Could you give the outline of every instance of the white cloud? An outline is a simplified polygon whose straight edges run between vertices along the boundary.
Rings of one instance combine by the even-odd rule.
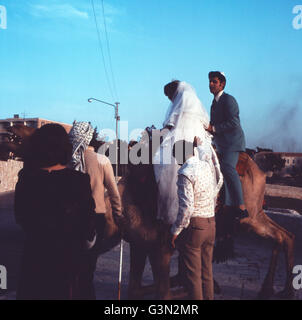
[[[92,9],[90,1],[86,3],[80,2],[77,3],[77,7],[68,3],[60,3],[56,0],[51,3],[45,4],[45,2],[38,4],[31,4],[30,7],[32,15],[39,17],[47,17],[52,18],[56,17],[65,18],[79,18],[88,19],[89,17],[89,13]],[[105,15],[107,23],[111,24],[116,16],[120,16],[125,14],[124,8],[115,7],[108,3],[104,1],[104,7]],[[98,1],[94,1],[96,12],[97,15],[101,15],[102,9],[101,3]]]
[[[124,16],[126,15],[126,11],[125,8],[121,7],[113,6],[110,4],[104,1],[104,10],[107,27],[109,27],[111,31],[113,31],[112,29],[119,17]],[[94,0],[94,2],[95,12],[98,20],[101,21],[101,26],[103,23],[103,13],[102,2],[99,0]],[[93,16],[91,3],[89,0],[89,3],[87,7],[86,7],[88,12]]]
[[[113,6],[109,4],[104,2],[104,8],[106,19],[107,17],[120,16],[125,14],[125,10],[122,8],[113,7]]]
[[[88,13],[86,11],[82,11],[69,4],[52,4],[50,5],[31,5],[31,14],[35,16],[41,17],[58,18],[56,17],[63,18],[77,18],[88,19],[89,17]]]

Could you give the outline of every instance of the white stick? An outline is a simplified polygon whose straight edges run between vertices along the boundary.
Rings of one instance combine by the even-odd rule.
[[[122,274],[122,270],[123,254],[123,239],[121,239],[120,246],[120,262],[119,275],[118,292],[118,300],[120,300],[121,294],[121,286]]]

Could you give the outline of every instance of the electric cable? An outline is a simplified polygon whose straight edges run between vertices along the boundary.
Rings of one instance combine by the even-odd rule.
[[[103,63],[104,67],[105,74],[107,82],[112,98],[114,99],[114,97],[113,93],[109,76],[108,77],[108,72],[106,67],[105,58],[104,54],[103,49],[100,32],[95,11],[94,0],[91,0],[92,7],[93,11],[96,28],[98,39],[98,41],[101,53]]]
[[[106,21],[105,17],[104,2],[105,1],[101,0],[102,5],[102,9],[104,25],[105,34],[106,38],[107,48],[109,60],[109,64],[111,73],[113,88],[115,95],[118,101],[118,96],[117,92],[115,79],[112,64],[112,62],[110,49],[108,35]]]

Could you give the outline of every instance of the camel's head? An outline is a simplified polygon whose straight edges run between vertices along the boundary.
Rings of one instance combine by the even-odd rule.
[[[13,136],[19,139],[26,139],[32,135],[36,129],[31,127],[26,126],[22,124],[17,124],[12,126],[7,129]]]
[[[1,146],[2,149],[8,151],[6,152],[14,158],[18,157],[19,158],[23,158],[25,145],[26,141],[33,133],[36,129],[21,124],[17,124],[7,129],[8,133],[5,135],[5,139]]]

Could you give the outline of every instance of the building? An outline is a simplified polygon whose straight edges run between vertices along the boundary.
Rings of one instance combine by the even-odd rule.
[[[283,159],[285,159],[285,167],[282,171],[287,174],[291,174],[301,172],[302,174],[302,153],[283,153],[281,154],[280,154]]]
[[[39,118],[20,118],[18,114],[15,114],[13,118],[3,119],[5,120],[0,120],[0,143],[3,142],[8,133],[7,129],[12,126],[17,124],[21,124],[27,126],[35,128],[39,128],[48,123],[55,123],[59,124],[63,126],[68,133],[73,125],[71,125],[55,121],[48,120]]]
[[[284,167],[279,173],[281,176],[297,174],[298,173],[302,173],[302,153],[279,152],[259,152],[254,155],[254,160],[255,160],[257,164],[262,164],[269,159],[268,155],[273,155],[280,156],[282,160],[283,158],[285,161],[285,165]]]

